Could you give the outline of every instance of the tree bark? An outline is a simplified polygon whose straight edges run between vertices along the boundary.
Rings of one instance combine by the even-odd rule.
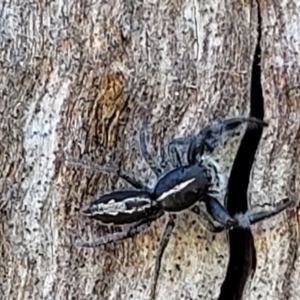
[[[265,114],[269,127],[265,129],[256,154],[248,194],[251,207],[271,206],[291,194],[299,196],[300,95],[299,91],[300,31],[299,0],[246,2],[234,1],[90,1],[66,1],[38,2],[13,0],[0,2],[0,68],[1,72],[0,129],[0,235],[1,239],[0,294],[7,299],[148,299],[158,243],[167,218],[160,219],[146,232],[125,241],[93,249],[77,248],[73,243],[79,240],[91,240],[111,230],[81,216],[79,210],[97,195],[127,186],[116,175],[108,174],[72,167],[57,161],[58,156],[86,157],[98,163],[113,163],[133,172],[147,184],[153,185],[155,178],[139,153],[138,136],[142,116],[146,111],[148,119],[148,141],[153,151],[177,137],[193,133],[216,119],[249,114],[251,73],[258,32],[258,5],[261,13],[261,69]],[[225,233],[211,234],[188,212],[180,216],[164,255],[155,299],[218,299],[225,276],[229,257],[228,241]],[[295,208],[251,228],[257,255],[257,267],[244,290],[243,299],[298,299],[300,295],[298,280],[300,260],[297,212]]]

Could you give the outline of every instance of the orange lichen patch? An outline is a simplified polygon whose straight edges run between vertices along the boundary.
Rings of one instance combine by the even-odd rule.
[[[102,76],[99,88],[99,93],[95,101],[90,120],[90,129],[87,138],[87,147],[90,148],[93,142],[100,142],[102,146],[107,147],[107,146],[112,147],[116,145],[117,135],[117,130],[120,116],[126,108],[126,102],[124,98],[124,90],[125,82],[122,74],[118,73],[107,73]]]

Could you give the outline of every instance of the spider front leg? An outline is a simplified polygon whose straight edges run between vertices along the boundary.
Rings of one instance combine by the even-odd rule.
[[[258,212],[251,212],[251,211],[241,214],[235,215],[234,218],[231,217],[226,209],[221,204],[218,200],[212,197],[208,197],[210,198],[206,200],[206,206],[208,212],[214,220],[218,221],[221,225],[220,227],[216,227],[213,225],[211,232],[220,232],[223,230],[238,227],[249,227],[249,226],[257,223],[272,217],[278,214],[288,208],[294,202],[287,199],[285,199],[272,210],[267,211],[265,210]],[[198,211],[192,210],[196,213]]]
[[[226,228],[238,226],[239,224],[238,220],[234,218],[232,218],[224,206],[215,198],[211,196],[206,196],[205,202],[208,213],[212,216],[212,218],[218,222],[224,227]]]
[[[195,205],[195,206],[191,208],[191,211],[197,215],[199,220],[204,227],[209,231],[213,233],[218,233],[223,231],[224,230],[224,226],[221,225],[217,226],[213,223],[212,218],[212,217],[207,214],[209,213],[207,213],[198,206],[200,205]]]
[[[209,125],[204,128],[197,134],[193,136],[189,136],[181,138],[176,139],[169,143],[168,148],[168,153],[170,154],[175,151],[172,149],[180,145],[189,145],[192,141],[194,150],[188,155],[188,160],[189,164],[195,163],[197,154],[201,156],[207,153],[209,154],[213,152],[219,145],[224,144],[228,140],[241,134],[241,130],[240,126],[245,123],[249,123],[250,128],[254,128],[253,129],[269,125],[267,123],[261,120],[255,118],[249,117],[239,117],[235,118],[232,118],[225,120]]]
[[[163,215],[163,212],[161,212],[156,215],[142,221],[134,225],[127,230],[125,231],[108,234],[90,242],[80,242],[76,244],[76,246],[81,247],[86,247],[90,248],[108,244],[123,240],[129,238],[133,237],[138,234],[146,230],[151,226],[154,221]]]
[[[188,153],[188,161],[190,164],[196,162],[196,157],[198,154],[202,156],[206,153],[210,154],[220,145],[226,143],[229,139],[237,136],[241,134],[241,130],[240,126],[244,124],[244,123],[248,123],[250,128],[253,129],[268,126],[267,122],[251,117],[240,117],[238,118],[233,118],[229,119],[207,126],[198,133],[192,141],[189,148]]]
[[[243,214],[238,214],[233,217],[238,221],[238,226],[243,227],[247,227],[251,225],[255,224],[264,220],[272,217],[278,214],[286,209],[293,204],[293,201],[292,201],[287,198],[283,200],[282,199],[281,203],[277,204],[273,209],[268,211],[266,210],[261,211],[257,212],[253,212],[249,211]]]

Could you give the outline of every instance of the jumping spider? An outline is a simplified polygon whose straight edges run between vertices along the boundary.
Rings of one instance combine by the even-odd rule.
[[[91,218],[99,220],[104,224],[123,225],[128,224],[132,225],[128,230],[106,235],[92,242],[82,242],[76,245],[83,247],[93,247],[132,237],[150,227],[153,221],[159,218],[167,211],[169,219],[163,232],[156,259],[154,281],[151,291],[151,297],[154,297],[163,253],[168,243],[175,224],[176,214],[188,209],[195,213],[200,214],[198,204],[204,201],[208,213],[213,220],[217,221],[219,225],[215,226],[209,219],[205,220],[209,230],[217,232],[239,226],[248,226],[275,215],[287,208],[292,202],[286,201],[281,203],[271,211],[248,212],[244,215],[232,217],[221,203],[214,196],[220,189],[225,189],[223,177],[218,164],[205,153],[210,153],[220,144],[234,136],[242,124],[247,123],[255,129],[259,126],[267,126],[266,122],[253,118],[245,118],[241,117],[228,119],[218,123],[207,126],[196,135],[188,138],[190,144],[187,153],[188,165],[182,165],[181,158],[174,145],[183,142],[180,138],[170,143],[168,149],[169,158],[173,168],[169,172],[164,172],[166,164],[166,155],[162,147],[162,168],[159,167],[147,149],[144,125],[140,131],[140,149],[145,160],[156,175],[158,179],[153,189],[146,186],[129,174],[115,167],[107,167],[89,163],[97,169],[110,172],[118,172],[121,177],[137,190],[116,191],[104,195],[90,203],[82,209],[82,214]],[[199,154],[200,159],[196,159]]]

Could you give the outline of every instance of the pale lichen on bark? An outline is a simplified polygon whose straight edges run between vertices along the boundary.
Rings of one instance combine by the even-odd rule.
[[[132,171],[145,181],[152,181],[153,175],[144,163],[138,150],[137,137],[142,113],[147,112],[149,141],[155,149],[177,136],[193,133],[216,118],[248,114],[250,73],[256,24],[251,12],[251,2],[193,1],[59,1],[52,2],[8,1],[0,3],[0,94],[0,162],[0,203],[1,235],[0,290],[5,299],[148,299],[156,249],[164,221],[158,221],[151,230],[133,239],[95,249],[79,249],[71,245],[78,239],[91,239],[109,230],[96,223],[85,219],[79,213],[80,208],[98,194],[125,186],[116,176],[84,171],[54,161],[61,153],[79,157],[84,155],[98,162],[112,162]],[[265,1],[261,4],[262,22],[262,64],[266,119],[270,121],[259,147],[250,188],[252,204],[268,203],[282,199],[291,187],[299,196],[299,103],[298,83],[299,79],[299,0],[280,3]],[[180,219],[164,256],[159,281],[157,299],[216,299],[226,271],[228,251],[225,235],[211,235],[189,214],[184,214]],[[245,299],[280,299],[284,297],[295,299],[300,296],[296,277],[299,271],[298,226],[295,214],[284,214],[254,228],[253,233],[258,254],[257,271],[245,293]],[[109,90],[110,82],[120,87]]]

